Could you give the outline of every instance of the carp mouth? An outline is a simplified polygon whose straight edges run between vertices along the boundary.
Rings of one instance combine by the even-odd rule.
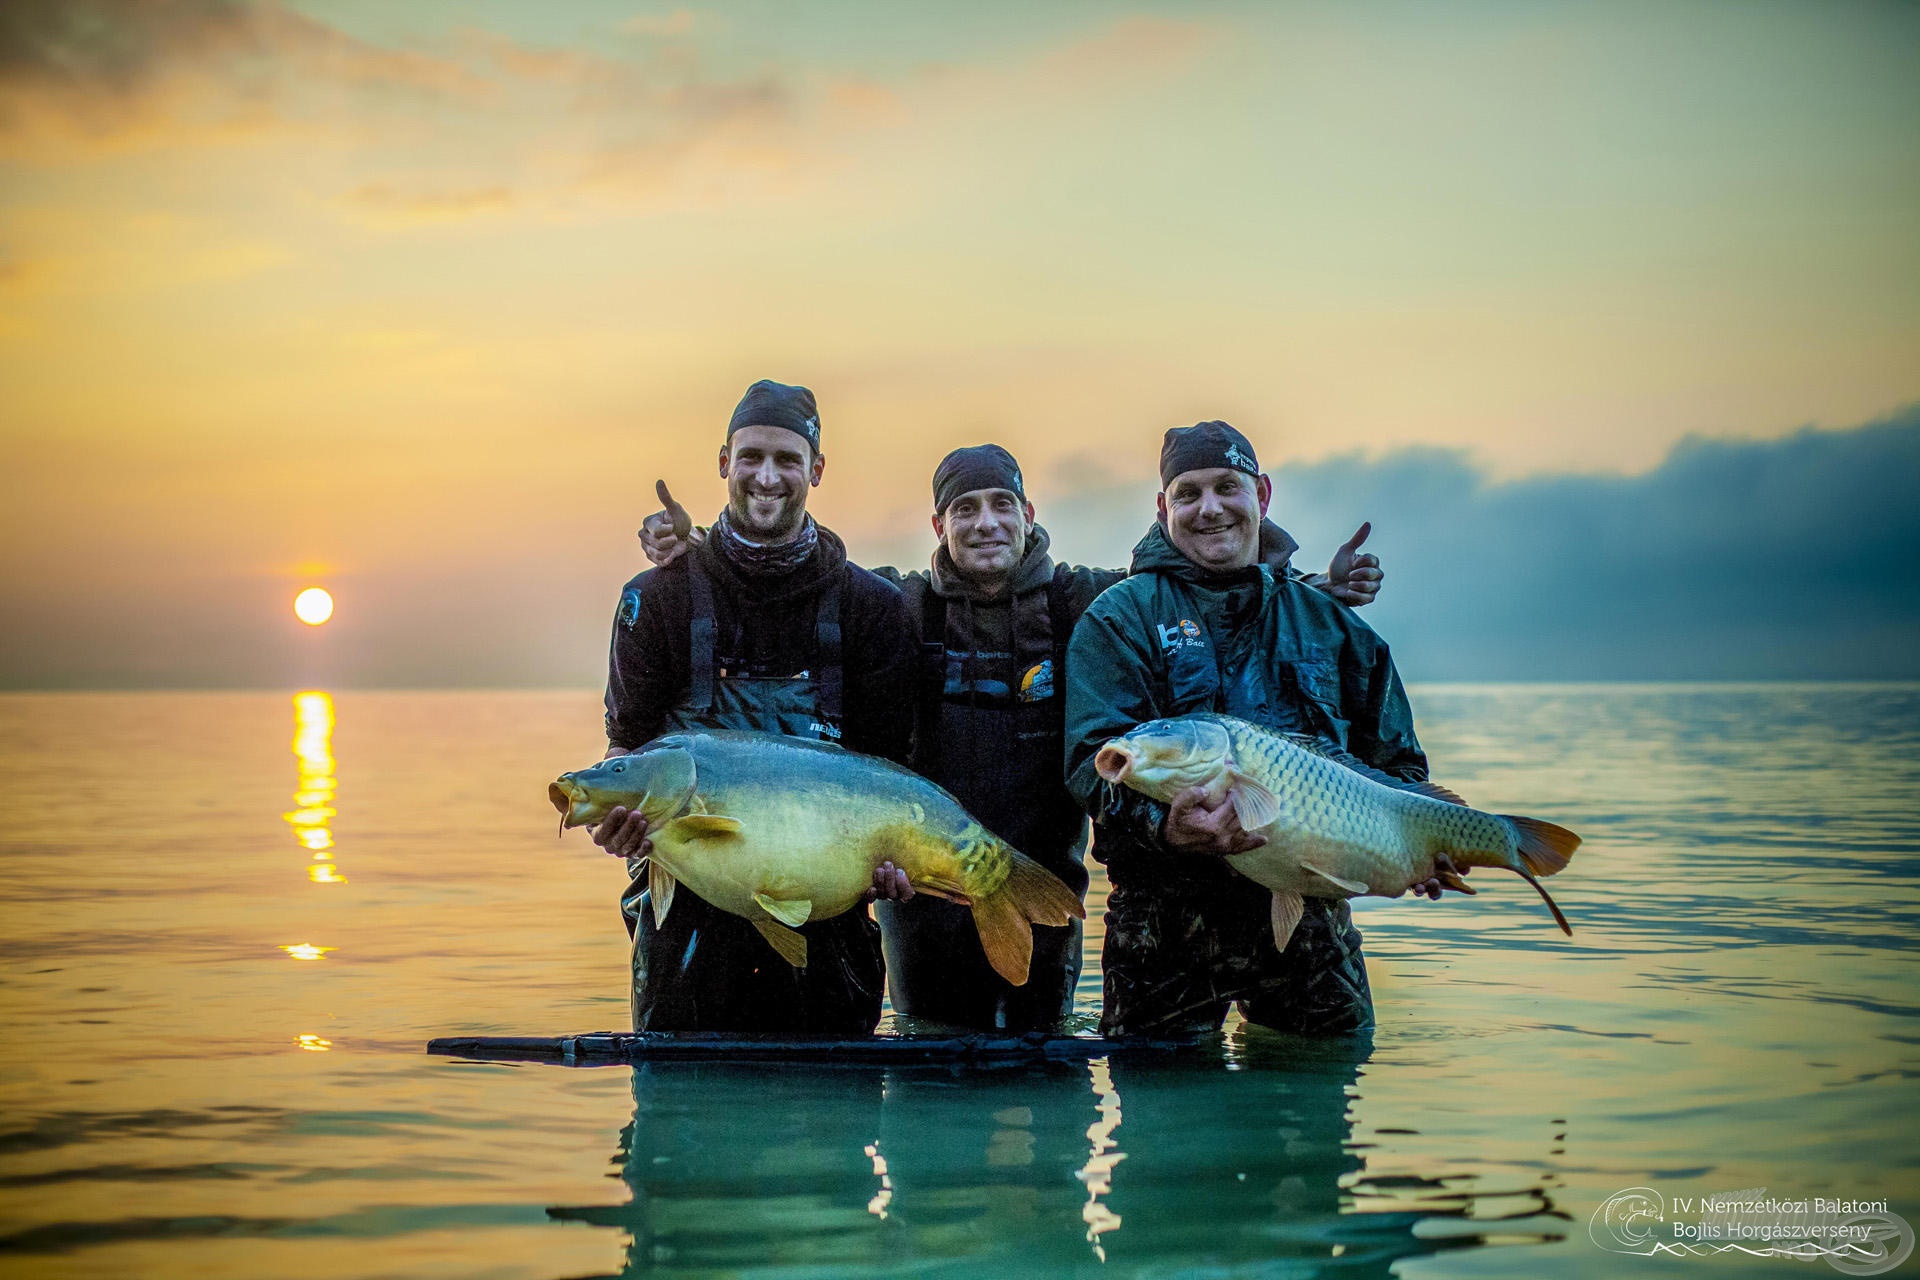
[[[1109,742],[1097,751],[1094,762],[1097,774],[1108,783],[1123,783],[1131,771],[1133,756],[1131,749],[1116,742]]]
[[[549,785],[548,792],[549,801],[560,815],[562,833],[569,826],[583,825],[587,819],[581,814],[581,807],[588,797],[586,789],[582,787],[568,773]]]

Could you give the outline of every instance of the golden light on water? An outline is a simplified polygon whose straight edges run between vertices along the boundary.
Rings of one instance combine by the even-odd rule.
[[[330,619],[334,610],[334,603],[330,593],[320,587],[311,587],[300,592],[295,598],[294,609],[296,616],[303,622],[313,626],[321,625]]]
[[[303,1050],[317,1052],[326,1052],[332,1047],[331,1041],[314,1034],[300,1034],[297,1040],[298,1047]]]
[[[281,949],[295,960],[316,961],[324,958],[325,954],[335,951],[335,947],[318,946],[308,943],[282,945]]]
[[[296,808],[282,815],[293,829],[296,840],[315,859],[308,869],[310,881],[317,884],[346,884],[348,879],[333,862],[334,841],[329,824],[337,812],[333,805],[336,789],[335,760],[331,750],[331,733],[336,721],[331,695],[323,691],[305,691],[294,695],[294,734],[291,746],[296,757],[297,780],[294,798]]]

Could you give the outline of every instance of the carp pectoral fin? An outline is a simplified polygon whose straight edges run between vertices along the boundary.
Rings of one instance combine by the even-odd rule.
[[[1252,778],[1236,771],[1233,775],[1229,795],[1242,830],[1251,831],[1264,829],[1280,817],[1281,803],[1271,790]]]
[[[673,875],[656,858],[649,858],[649,896],[656,928],[663,926],[671,907],[677,882]]]
[[[808,941],[802,934],[771,919],[755,919],[750,922],[785,961],[797,968],[805,968],[808,960]]]
[[[1316,875],[1342,890],[1345,895],[1366,895],[1370,890],[1366,884],[1334,875],[1310,863],[1302,861],[1300,865],[1303,869]]]
[[[1284,952],[1293,933],[1302,918],[1304,905],[1301,895],[1291,891],[1275,891],[1272,896],[1271,921],[1276,949]]]
[[[775,899],[764,893],[756,893],[753,900],[771,916],[784,925],[796,927],[806,922],[811,915],[813,905],[810,899]]]
[[[736,836],[743,830],[743,824],[737,819],[720,815],[702,814],[686,814],[669,824],[666,830],[682,840],[718,839]]]

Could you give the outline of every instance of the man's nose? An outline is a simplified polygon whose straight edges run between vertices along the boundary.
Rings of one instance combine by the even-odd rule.
[[[755,483],[764,488],[771,488],[777,486],[780,481],[780,474],[777,465],[769,459],[760,463],[753,471],[752,478]]]

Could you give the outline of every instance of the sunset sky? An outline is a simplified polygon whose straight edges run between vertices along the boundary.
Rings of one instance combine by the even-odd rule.
[[[723,500],[713,461],[731,405],[755,377],[806,383],[819,395],[829,469],[813,508],[865,561],[925,559],[929,472],[947,448],[993,438],[1020,455],[1043,518],[1070,559],[1117,564],[1149,516],[1152,470],[1164,427],[1221,416],[1248,431],[1269,467],[1335,480],[1397,459],[1445,459],[1470,488],[1655,475],[1686,436],[1766,442],[1896,420],[1920,394],[1920,6],[1890,3],[1036,4],[240,3],[13,0],[0,25],[0,686],[593,683],[657,474],[704,520]],[[1297,527],[1313,564],[1363,515],[1379,525],[1398,653],[1418,671],[1420,594],[1395,563],[1481,563],[1486,545],[1436,546],[1450,531],[1355,508]],[[310,631],[291,617],[294,592],[317,583],[339,601],[335,621]],[[1766,549],[1776,565],[1847,554],[1842,543]],[[1098,493],[1145,505],[1123,520],[1092,509]],[[1828,500],[1847,502],[1853,473],[1839,466]]]

